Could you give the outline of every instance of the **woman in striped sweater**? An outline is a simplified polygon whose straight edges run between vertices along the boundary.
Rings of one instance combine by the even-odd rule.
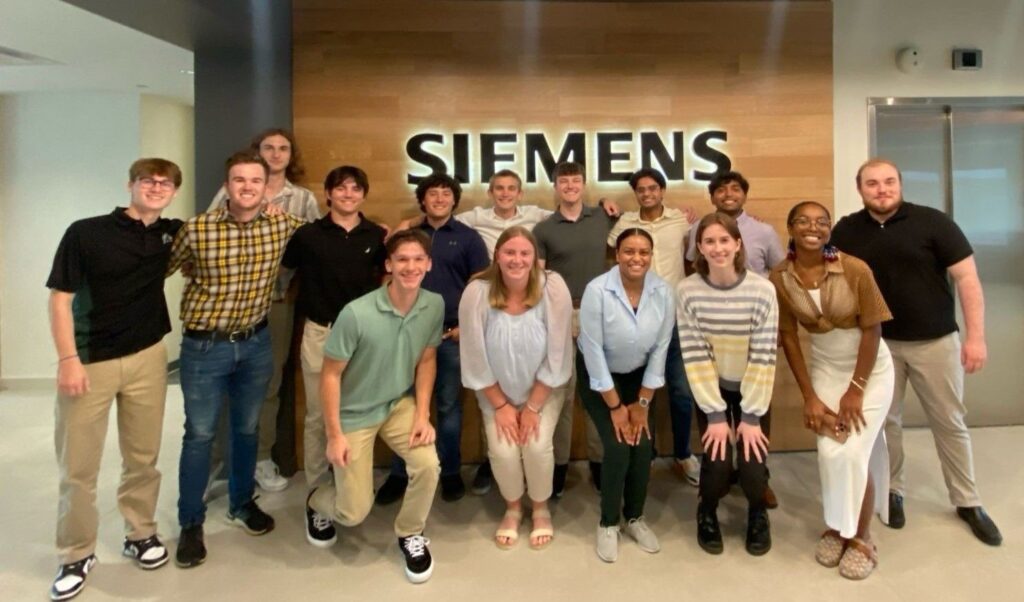
[[[768,441],[759,424],[770,405],[776,362],[778,310],[775,289],[768,280],[746,269],[742,240],[735,220],[723,214],[715,213],[705,216],[699,223],[696,234],[697,248],[696,273],[683,280],[677,287],[677,320],[685,370],[698,407],[697,418],[705,453],[701,468],[698,513],[698,542],[702,549],[713,554],[722,553],[723,545],[717,515],[718,500],[728,492],[733,466],[732,440],[737,442],[739,482],[749,503],[746,548],[751,555],[765,555],[771,548],[770,526],[764,500]]]

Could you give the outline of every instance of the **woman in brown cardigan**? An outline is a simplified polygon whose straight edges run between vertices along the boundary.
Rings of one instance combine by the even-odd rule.
[[[881,336],[880,323],[892,317],[866,264],[828,244],[832,221],[826,208],[810,200],[795,205],[787,219],[791,245],[787,259],[769,274],[778,294],[782,345],[804,399],[804,425],[818,433],[817,442],[825,521],[828,528],[817,545],[815,558],[826,567],[839,566],[840,575],[853,579],[865,579],[877,564],[877,552],[868,530],[875,508],[887,521],[888,461],[882,428],[892,399],[894,383],[893,362]],[[798,339],[798,322],[809,332],[811,353],[808,367]]]

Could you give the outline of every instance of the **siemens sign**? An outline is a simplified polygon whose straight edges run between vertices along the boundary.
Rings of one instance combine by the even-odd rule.
[[[669,181],[709,181],[716,172],[730,170],[731,161],[724,151],[712,145],[727,142],[727,132],[719,130],[704,130],[689,138],[689,145],[683,131],[671,131],[666,138],[654,131],[602,131],[591,133],[574,131],[566,134],[560,145],[552,145],[545,133],[453,133],[423,132],[412,135],[406,142],[406,152],[409,159],[423,168],[407,172],[407,183],[416,184],[432,172],[450,173],[462,183],[487,183],[493,174],[502,169],[515,169],[524,179],[525,183],[537,183],[541,171],[550,182],[554,165],[564,161],[575,161],[587,166],[588,180],[600,182],[626,181],[633,171],[642,167],[653,167],[661,170]],[[702,164],[688,170],[689,159],[697,159]]]

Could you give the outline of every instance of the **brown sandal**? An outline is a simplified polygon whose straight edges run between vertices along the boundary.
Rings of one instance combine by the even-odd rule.
[[[867,578],[878,565],[877,547],[857,538],[852,538],[847,543],[847,548],[839,564],[840,575],[850,580],[861,580]]]
[[[816,546],[815,551],[815,560],[820,564],[828,568],[834,568],[838,566],[847,548],[847,541],[841,537],[840,533],[833,528],[824,532]]]

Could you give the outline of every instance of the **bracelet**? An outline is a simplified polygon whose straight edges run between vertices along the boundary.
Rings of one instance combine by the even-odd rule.
[[[507,401],[506,400],[503,404],[495,408],[494,409],[495,412],[509,405],[509,402]]]
[[[65,361],[70,359],[79,357],[79,354],[75,353],[70,355],[59,358],[58,363],[61,363]]]
[[[863,386],[859,383],[854,380],[851,379],[850,383],[854,386],[859,389],[863,392],[865,390]]]
[[[866,385],[868,381],[868,378],[864,377],[853,376],[853,380],[859,381],[861,384]]]
[[[611,412],[623,407],[621,400],[620,401],[617,405],[613,407],[609,407],[609,411]]]
[[[526,402],[525,406],[527,409],[533,412],[539,416],[540,415],[543,408],[539,409],[534,408],[534,407],[527,403]]]

